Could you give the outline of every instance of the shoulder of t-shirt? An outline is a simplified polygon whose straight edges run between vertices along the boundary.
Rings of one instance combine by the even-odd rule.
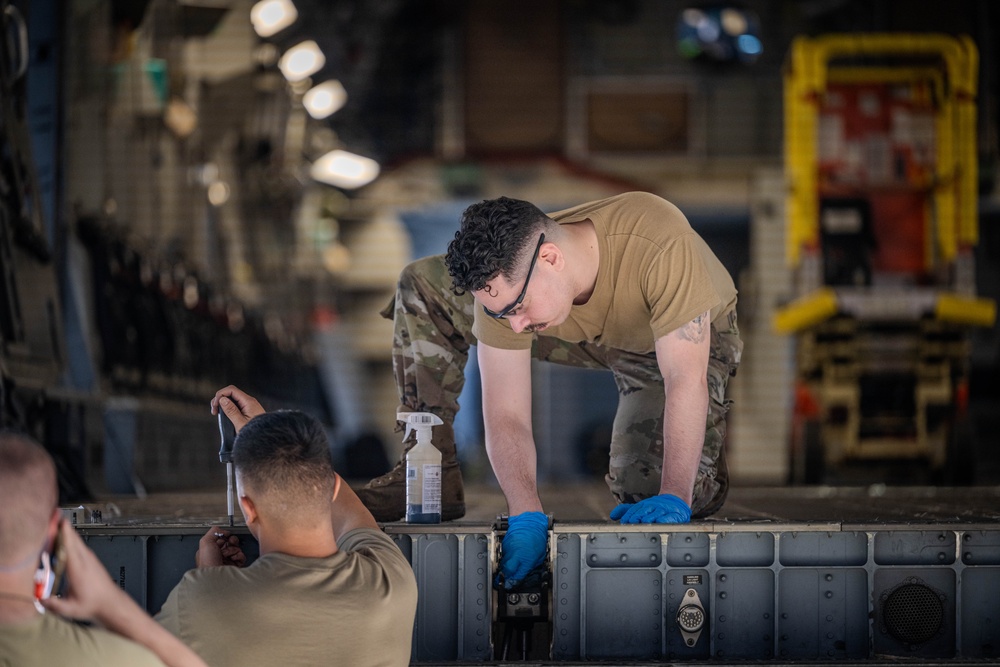
[[[353,553],[376,562],[387,572],[393,571],[405,574],[407,579],[413,577],[409,562],[393,540],[379,529],[365,528],[360,528],[350,531],[338,539],[338,545],[342,552]]]
[[[611,237],[629,236],[635,238],[641,238],[660,247],[668,246],[677,238],[693,231],[685,215],[677,206],[657,195],[646,192],[630,192],[589,203],[554,214],[562,224],[588,217],[596,226],[599,234]]]
[[[84,658],[90,658],[106,667],[114,667],[127,665],[137,667],[161,667],[165,664],[148,648],[134,641],[105,629],[80,624],[53,614],[46,614],[46,622],[64,625],[71,636],[75,634],[79,643],[83,635],[88,637],[84,642],[88,643],[94,653],[88,655],[86,650],[81,646],[80,664],[88,664]]]
[[[351,551],[361,548],[390,548],[398,551],[398,548],[389,536],[379,529],[363,527],[354,529],[341,536],[337,540],[340,550]]]

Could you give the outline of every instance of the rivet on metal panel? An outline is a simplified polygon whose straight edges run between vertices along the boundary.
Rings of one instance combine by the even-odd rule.
[[[833,575],[828,573],[828,574],[825,575],[825,580],[828,581],[828,582],[833,580]]]
[[[621,562],[627,562],[628,558],[627,554],[621,554],[620,559]]]
[[[719,595],[720,599],[726,599],[727,597],[727,593],[723,591]]]

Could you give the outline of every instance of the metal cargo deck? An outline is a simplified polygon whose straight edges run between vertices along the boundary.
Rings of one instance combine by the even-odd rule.
[[[1000,660],[1000,487],[854,487],[734,488],[723,510],[709,519],[678,526],[624,526],[605,520],[613,502],[602,483],[542,488],[542,499],[554,519],[550,537],[549,575],[516,597],[496,594],[491,584],[503,525],[496,520],[506,505],[495,486],[467,489],[467,518],[437,526],[383,525],[413,564],[420,592],[413,644],[413,662],[423,664],[482,662],[545,664],[628,664],[637,662],[772,663],[902,661],[949,665]],[[226,522],[224,493],[199,493],[112,500],[86,507],[101,510],[100,523],[89,523],[91,511],[80,514],[79,529],[120,584],[151,612],[156,612],[173,585],[192,564],[197,541],[209,525]],[[243,545],[251,559],[257,555],[255,542],[247,535]]]

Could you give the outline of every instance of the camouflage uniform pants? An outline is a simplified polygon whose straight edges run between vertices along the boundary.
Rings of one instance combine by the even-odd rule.
[[[442,255],[415,260],[402,271],[394,300],[381,314],[394,320],[393,366],[402,409],[410,411],[428,411],[439,415],[447,424],[453,423],[464,384],[464,370],[471,345],[477,344],[471,332],[475,303],[471,294],[455,295]],[[663,459],[664,387],[655,354],[639,354],[588,343],[570,343],[548,336],[537,336],[531,352],[536,359],[565,365],[610,370],[614,376],[620,397],[613,428],[607,484],[619,502],[634,502],[659,493]],[[694,489],[693,516],[709,516],[721,507],[728,491],[728,472],[724,453],[726,415],[732,402],[725,398],[727,383],[739,365],[742,347],[734,311],[720,330],[714,322],[711,329],[711,350],[707,376],[709,400],[705,440]]]

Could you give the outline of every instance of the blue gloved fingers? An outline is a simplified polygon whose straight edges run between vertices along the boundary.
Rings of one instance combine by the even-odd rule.
[[[629,503],[621,503],[611,510],[610,517],[613,520],[618,520],[622,518],[635,504]]]
[[[517,585],[534,569],[544,561],[548,534],[548,518],[543,512],[526,512],[521,514],[511,516],[508,521],[508,528],[501,545],[500,571],[504,579],[505,587],[511,588]]]
[[[665,524],[686,523],[690,521],[691,515],[690,507],[678,497],[672,494],[662,494],[645,499],[633,504],[621,504],[614,509],[611,514],[612,519],[620,519],[622,524],[652,523]]]

